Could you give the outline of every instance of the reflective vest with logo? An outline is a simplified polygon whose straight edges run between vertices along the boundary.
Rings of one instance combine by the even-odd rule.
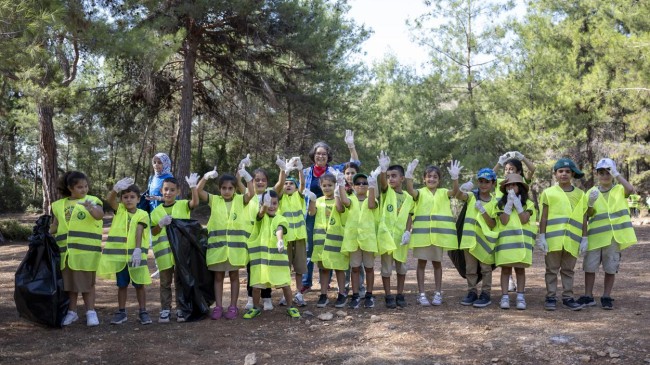
[[[485,264],[494,264],[494,248],[496,244],[498,236],[498,232],[489,228],[482,214],[475,208],[476,196],[473,192],[468,194],[466,215],[463,224],[462,238],[459,249],[467,249],[476,259]],[[497,202],[493,196],[490,201],[483,205],[487,213],[490,217],[494,217],[494,212]]]
[[[455,222],[450,207],[450,199],[448,195],[448,190],[443,188],[437,188],[435,194],[425,187],[417,190],[419,193],[417,202],[415,204],[415,211],[409,248],[425,247],[433,245],[441,247],[445,249],[457,249],[458,245]]]
[[[249,222],[245,210],[243,195],[239,194],[234,194],[229,211],[228,213],[227,204],[222,196],[210,194],[211,204],[210,202],[211,214],[207,225],[208,235],[208,246],[206,254],[206,262],[208,266],[219,263],[228,262],[233,266],[245,266],[248,261],[247,241],[250,235],[248,230]]]
[[[495,262],[497,266],[507,266],[510,264],[518,264],[532,265],[532,252],[535,241],[535,236],[536,229],[534,225],[536,219],[534,204],[531,200],[527,200],[525,210],[531,213],[529,220],[526,224],[522,224],[517,213],[514,209],[509,219],[508,224],[504,226],[498,217],[496,219],[497,223],[496,230],[499,234],[495,248]],[[496,208],[497,212],[504,214],[503,211]]]
[[[380,254],[391,253],[393,258],[397,261],[402,263],[406,262],[408,251],[408,245],[401,245],[402,236],[406,229],[408,218],[414,204],[413,198],[408,194],[404,192],[404,200],[398,212],[397,203],[397,193],[389,186],[386,192],[382,194],[381,205],[381,215],[378,230],[378,242],[388,252],[380,252]]]
[[[277,241],[276,232],[277,228],[281,226],[286,233],[288,223],[284,217],[278,213],[274,218],[266,215],[260,220],[256,221],[254,232],[248,242],[248,249],[250,261],[250,276],[249,283],[251,286],[280,287],[290,285],[291,280],[290,269],[286,249],[281,254],[277,248]]]
[[[280,201],[279,211],[287,220],[289,225],[287,234],[285,237],[285,242],[292,242],[298,240],[307,238],[305,215],[306,210],[305,199],[297,192],[292,193],[294,194],[289,195],[285,193]]]
[[[629,211],[626,203],[624,187],[618,183],[609,191],[607,200],[601,193],[593,206],[595,213],[589,218],[588,225],[588,250],[593,250],[611,245],[612,238],[619,244],[620,251],[638,242],[631,221]],[[591,189],[597,189],[596,186]],[[589,196],[588,192],[585,197]]]
[[[148,227],[143,227],[141,242],[141,261],[139,265],[134,267],[131,262],[133,252],[136,247],[136,235],[139,222],[143,221],[149,222],[149,215],[143,210],[137,209],[129,221],[129,214],[124,205],[120,203],[118,209],[113,218],[106,242],[103,249],[99,267],[97,273],[98,276],[114,278],[116,273],[120,272],[128,265],[129,275],[133,283],[140,284],[151,284],[151,280],[147,262],[147,257],[150,231]]]
[[[65,218],[65,209],[66,201],[70,198],[66,198],[55,201],[52,205],[52,211],[57,219],[58,223],[57,231],[55,236],[61,255],[61,269],[66,268],[66,261],[69,268],[78,271],[97,271],[101,256],[102,227],[103,223],[102,219],[95,220],[82,204],[75,204],[68,222]],[[101,200],[96,197],[90,195],[86,195],[83,200],[89,200],[101,206],[102,204]]]
[[[342,252],[354,252],[360,249],[364,251],[376,253],[380,252],[377,240],[376,228],[379,218],[379,211],[378,207],[374,209],[368,209],[368,199],[364,199],[361,203],[355,195],[349,195],[350,205],[347,209],[348,214],[344,230],[343,241],[341,249]]]
[[[344,227],[347,217],[347,211],[340,213],[333,206],[329,219],[325,217],[318,217],[318,213],[322,210],[318,208],[314,231],[314,247],[316,250],[316,229],[317,225],[326,225],[326,232],[324,238],[320,260],[324,268],[332,270],[347,270],[349,267],[349,254],[346,252],[342,252],[341,248],[343,243]],[[325,198],[323,197],[317,199],[317,205],[320,200]],[[322,237],[319,235],[319,239]]]
[[[165,270],[174,266],[174,259],[167,236],[166,227],[163,227],[158,235],[154,235],[152,239],[154,256],[159,270]],[[171,217],[178,219],[190,219],[190,212],[185,209],[187,206],[187,200],[177,200],[172,209]],[[156,226],[160,220],[162,218],[168,214],[161,203],[150,214],[152,226]]]
[[[546,231],[545,235],[549,252],[565,250],[575,257],[578,257],[579,247],[581,240],[584,215],[587,209],[584,199],[581,199],[572,210],[569,198],[562,188],[556,185],[545,190],[544,192],[548,199],[548,213]]]

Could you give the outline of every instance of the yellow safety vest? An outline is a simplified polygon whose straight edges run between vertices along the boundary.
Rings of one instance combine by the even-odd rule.
[[[495,248],[495,262],[497,266],[507,266],[510,264],[523,263],[521,264],[532,265],[532,252],[535,241],[535,233],[536,229],[534,226],[535,218],[535,211],[534,204],[531,200],[527,200],[525,210],[532,212],[527,224],[522,224],[517,213],[514,209],[510,216],[508,224],[504,226],[498,218],[496,218],[497,223],[496,230],[499,234]],[[497,212],[503,212],[497,207]]]
[[[285,237],[285,242],[292,242],[298,240],[307,238],[306,224],[305,219],[306,210],[305,199],[297,192],[290,195],[284,193],[280,201],[279,211],[287,220],[289,225],[287,234]]]
[[[393,258],[397,261],[402,263],[406,262],[408,253],[408,245],[401,245],[402,236],[406,229],[408,218],[415,202],[409,193],[404,192],[405,198],[398,214],[397,203],[397,193],[389,186],[386,192],[382,194],[381,203],[381,214],[377,236],[378,241],[385,251],[379,254],[391,253]]]
[[[347,217],[347,210],[340,214],[334,207],[330,215],[329,219],[324,222],[327,228],[322,248],[322,252],[319,260],[324,268],[332,270],[349,270],[349,253],[341,251],[343,240],[344,229]],[[315,224],[314,237],[314,242],[316,242],[316,226]],[[319,220],[317,212],[316,223]],[[317,201],[321,200],[324,197],[320,197]],[[320,224],[323,224],[322,220]]]
[[[328,220],[326,212],[328,206],[328,202],[324,196],[322,196],[316,199],[316,214],[314,219],[313,238],[313,249],[311,259],[312,262],[320,262],[323,249],[328,228]],[[331,199],[329,202],[331,213],[335,210],[335,199]]]
[[[288,226],[287,219],[278,213],[274,218],[266,215],[260,220],[256,221],[256,234],[251,237],[248,242],[248,249],[250,260],[250,276],[249,283],[251,286],[260,285],[267,287],[282,287],[290,285],[291,280],[290,269],[286,250],[280,253],[277,248],[277,242],[276,231],[278,227],[282,226],[285,233]]]
[[[441,247],[445,249],[458,249],[458,243],[456,233],[455,221],[450,206],[450,200],[447,189],[441,188],[436,189],[435,196],[429,189],[425,187],[419,190],[418,200],[415,204],[415,215],[413,221],[413,226],[409,248],[425,247],[433,245]]]
[[[174,266],[174,259],[166,232],[166,227],[163,227],[158,235],[154,235],[152,240],[153,244],[153,253],[159,270],[165,270]],[[190,219],[190,212],[180,207],[185,205],[188,200],[177,200],[175,204],[172,207],[172,217],[178,219]],[[167,215],[167,213],[163,205],[159,204],[150,214],[152,226],[158,225],[160,219]]]
[[[587,204],[583,197],[572,210],[569,199],[560,186],[556,185],[545,190],[544,192],[548,199],[548,213],[546,230],[545,235],[549,252],[565,250],[575,257],[578,257],[579,247],[581,240],[584,215],[587,209]]]
[[[617,183],[609,192],[607,200],[601,193],[593,206],[595,213],[589,218],[588,225],[588,238],[589,246],[588,250],[593,250],[607,246],[612,243],[612,238],[619,244],[620,251],[638,242],[632,225],[628,208],[626,204],[624,187]],[[593,187],[590,191],[598,187]],[[589,196],[588,192],[585,197]]]
[[[57,231],[55,236],[61,255],[61,269],[66,268],[66,263],[72,269],[78,271],[97,271],[101,256],[102,227],[103,223],[102,219],[95,220],[82,204],[75,204],[71,214],[70,221],[66,221],[65,214],[65,209],[66,201],[70,198],[66,198],[55,201],[52,205],[52,211],[57,219],[58,223]],[[87,194],[83,199],[92,201],[96,204],[102,206],[101,200],[96,197]]]
[[[368,209],[368,198],[361,203],[355,195],[350,195],[350,205],[347,209],[348,214],[344,230],[343,241],[341,249],[342,252],[354,252],[360,249],[367,252],[377,253],[383,251],[378,246],[376,230],[377,224],[379,217],[379,209]],[[383,252],[387,252],[384,247]]]
[[[119,207],[113,218],[106,242],[103,249],[97,275],[102,277],[114,279],[116,273],[120,272],[128,265],[129,275],[134,284],[151,284],[151,280],[147,262],[147,257],[150,231],[148,227],[144,227],[141,239],[141,261],[139,265],[134,267],[131,262],[133,252],[136,247],[136,235],[139,222],[143,221],[148,222],[149,216],[146,211],[139,209],[133,214],[129,223],[129,214],[124,205],[125,204],[119,203]]]
[[[639,204],[640,196],[637,194],[632,194],[630,195],[629,196],[629,208],[638,208]]]
[[[485,264],[494,264],[494,248],[496,244],[498,236],[498,232],[489,228],[482,215],[475,207],[476,198],[474,192],[468,193],[466,216],[463,223],[462,237],[459,249],[467,249],[476,259]],[[494,217],[494,211],[496,207],[497,201],[493,196],[490,201],[483,206],[489,216]]]
[[[206,254],[206,262],[208,266],[228,261],[233,266],[245,266],[248,261],[247,241],[250,235],[247,230],[249,223],[243,200],[243,195],[237,194],[234,195],[231,203],[230,213],[228,214],[227,204],[222,196],[210,194],[211,202],[210,206],[211,210],[211,214],[207,225],[208,235],[208,246]]]

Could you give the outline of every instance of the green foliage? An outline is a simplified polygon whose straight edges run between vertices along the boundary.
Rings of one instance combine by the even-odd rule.
[[[12,219],[8,220],[0,220],[0,234],[7,240],[26,241],[32,233],[32,230],[29,225],[23,224],[15,220]]]

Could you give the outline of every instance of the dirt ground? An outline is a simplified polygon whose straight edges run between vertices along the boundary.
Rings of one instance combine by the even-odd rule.
[[[135,292],[130,288],[127,306],[129,321],[121,326],[109,325],[110,317],[116,308],[117,292],[114,282],[99,280],[97,286],[97,310],[101,323],[97,328],[86,327],[85,318],[64,329],[46,329],[18,318],[13,299],[14,273],[28,248],[26,242],[14,242],[0,246],[0,364],[22,363],[69,364],[123,364],[184,363],[243,364],[248,354],[255,353],[258,364],[600,364],[650,364],[650,269],[650,224],[635,225],[639,243],[624,251],[620,274],[616,278],[613,295],[615,310],[606,312],[598,306],[576,312],[560,307],[554,312],[544,311],[544,258],[539,252],[534,253],[533,267],[527,270],[526,298],[529,308],[524,311],[499,309],[499,269],[495,270],[492,305],[483,309],[462,306],[458,303],[466,293],[466,282],[459,276],[447,257],[444,262],[443,283],[444,303],[438,307],[419,307],[416,303],[415,261],[410,260],[406,286],[408,308],[393,310],[385,309],[378,264],[375,268],[377,305],[374,309],[347,309],[339,316],[333,306],[323,309],[316,308],[318,290],[307,294],[308,307],[300,309],[304,316],[298,320],[289,318],[282,307],[276,306],[274,310],[252,320],[245,319],[159,324],[155,321],[159,310],[158,279],[147,288],[148,308],[154,319],[154,324],[143,326],[137,322]],[[584,277],[579,259],[574,286],[576,297],[584,292]],[[429,265],[426,275],[428,294],[432,295],[433,275]],[[597,302],[602,289],[603,273],[599,273],[595,290]],[[326,312],[335,313],[333,321],[321,321],[315,317]],[[240,313],[245,302],[245,282],[241,280]],[[274,303],[279,302],[280,290],[273,292]],[[22,221],[33,222],[36,217],[20,216]],[[334,302],[335,292],[330,291],[330,301]],[[308,310],[316,316],[304,315]],[[226,279],[226,299],[229,285]]]

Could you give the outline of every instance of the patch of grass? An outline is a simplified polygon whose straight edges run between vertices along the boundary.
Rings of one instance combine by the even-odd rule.
[[[4,238],[6,240],[15,240],[26,241],[32,233],[32,227],[26,224],[19,223],[18,221],[13,219],[6,220],[0,221],[0,233]]]

